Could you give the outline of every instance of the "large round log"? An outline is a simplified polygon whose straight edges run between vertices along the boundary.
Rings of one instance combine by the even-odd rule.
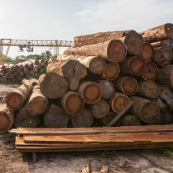
[[[113,83],[107,80],[100,80],[99,83],[100,87],[101,85],[102,91],[102,98],[104,99],[108,99],[113,95],[115,91]]]
[[[41,92],[46,98],[53,99],[60,98],[65,94],[68,89],[68,84],[67,80],[63,77],[56,74],[52,72],[51,72],[41,76],[40,75],[39,82]]]
[[[72,122],[73,126],[73,127],[77,128],[84,127],[90,127],[93,123],[94,119],[92,114],[90,110],[86,108],[84,108],[81,113],[77,116],[75,116],[71,117]]]
[[[51,128],[57,128],[55,127],[63,128],[67,127],[68,121],[68,115],[63,109],[56,105],[52,104],[51,103],[50,107],[46,113],[44,119],[44,125],[45,123],[46,127]]]
[[[166,23],[166,24],[155,27],[147,30],[140,33],[142,37],[143,41],[148,42],[154,42],[162,40],[169,38],[173,38],[173,24],[169,23]]]
[[[83,109],[84,105],[84,101],[82,97],[78,94],[80,93],[72,92],[68,91],[70,92],[65,93],[62,98],[61,100],[61,104],[64,109],[68,114],[72,115],[76,115],[80,114]]]
[[[127,76],[119,76],[114,82],[114,87],[115,85],[116,91],[117,91],[121,92],[127,95],[133,95],[137,92],[138,88],[138,84],[135,78]]]
[[[106,59],[111,61],[114,62],[118,62],[122,61],[125,57],[127,53],[127,49],[124,43],[118,40],[110,40],[108,41],[99,43],[75,48],[69,48],[66,50],[64,52],[65,55],[75,55],[88,56],[92,55],[95,56],[99,56]]]
[[[150,99],[157,99],[159,96],[161,92],[161,90],[160,86],[156,83],[152,81],[138,81],[138,88],[137,95]]]
[[[35,116],[43,114],[47,109],[48,107],[48,103],[49,105],[47,98],[42,94],[38,85],[36,85],[33,89],[33,91],[30,97],[27,105],[28,111],[31,114],[29,115]]]
[[[173,39],[171,38],[172,39],[168,39],[164,40],[151,43],[152,46],[155,47],[172,47],[173,49]]]
[[[0,113],[0,134],[3,134],[8,132],[12,127],[14,123],[14,114],[10,111],[8,109],[4,103],[2,106],[1,104]]]
[[[144,66],[144,62],[141,58],[137,56],[132,56],[134,57],[127,57],[119,64],[120,66],[120,74],[125,75],[135,76],[139,76],[142,72]]]
[[[131,114],[138,116],[138,118],[140,118],[143,122],[147,123],[151,123],[155,121],[159,115],[160,114],[160,110],[158,105],[154,102],[150,100],[136,96],[132,96],[130,99],[134,101],[134,103],[131,108]]]
[[[21,108],[24,103],[25,102],[27,101],[31,93],[33,88],[32,84],[28,83],[25,83],[23,84],[19,87],[13,91],[8,94],[7,95],[5,98],[5,102],[8,109],[12,111],[15,111]]]
[[[117,78],[119,74],[120,70],[120,67],[118,63],[117,62],[114,62],[110,63],[106,64],[106,65],[103,70],[102,77],[104,79],[109,80],[113,80]]]
[[[92,104],[97,103],[100,99],[102,95],[102,89],[99,84],[95,83],[97,82],[92,82],[88,81],[87,82],[83,82],[80,86],[79,89],[79,93],[87,104]]]
[[[91,111],[94,117],[99,119],[105,117],[109,112],[110,108],[108,104],[105,100],[100,99],[97,103],[93,104],[92,103],[91,110]]]
[[[143,49],[141,54],[141,58],[146,62],[151,61],[153,57],[154,53],[154,50],[151,44],[149,43],[145,43],[147,42],[143,43]]]
[[[113,96],[111,97],[110,102],[111,107],[113,111],[113,112],[118,113],[124,109],[130,101],[130,100],[126,95],[121,93],[115,92]]]
[[[137,116],[133,115],[124,115],[121,119],[120,125],[121,124],[123,126],[140,126],[141,125],[141,121],[140,120]]]

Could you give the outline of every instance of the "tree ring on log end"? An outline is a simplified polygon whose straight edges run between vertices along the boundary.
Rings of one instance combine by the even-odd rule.
[[[165,31],[168,38],[172,38],[173,36],[173,24],[169,23],[168,22],[165,26]]]
[[[145,61],[147,61],[145,62],[151,61],[152,58],[154,53],[154,50],[151,44],[149,43],[143,43],[143,49],[141,54],[141,58]]]
[[[0,124],[0,131],[6,129],[8,126],[9,122],[8,117],[7,117],[2,114],[0,114],[0,121],[1,119]]]

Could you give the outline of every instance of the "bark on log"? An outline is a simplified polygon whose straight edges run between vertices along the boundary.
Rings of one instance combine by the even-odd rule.
[[[140,120],[137,116],[133,115],[124,115],[121,119],[120,121],[122,122],[120,122],[121,126],[140,126],[141,125],[141,121]]]
[[[130,98],[133,102],[134,100],[134,103],[131,108],[131,114],[138,116],[138,118],[140,118],[143,122],[147,123],[151,123],[155,121],[159,115],[160,114],[160,110],[158,105],[154,102],[150,100],[136,96],[133,96]]]
[[[35,116],[31,116],[28,111],[27,107],[23,107],[22,110],[21,108],[15,119],[15,125],[16,129],[18,127],[33,128],[39,127],[38,126],[40,123],[40,121],[39,117]]]
[[[12,127],[14,123],[14,114],[10,111],[8,109],[4,103],[2,106],[1,104],[0,113],[0,134],[4,134],[8,132]]]
[[[82,47],[73,48],[69,48],[66,50],[64,52],[65,55],[75,55],[88,56],[92,55],[93,56],[99,56],[110,61],[114,62],[118,62],[122,61],[125,57],[127,53],[127,49],[124,43],[118,40],[110,40],[108,41],[99,43],[91,45],[82,46]]]
[[[94,82],[86,81],[88,82],[84,82],[80,85],[79,89],[79,93],[82,97],[84,101],[88,104],[92,104],[97,103],[100,99],[102,95],[102,89],[100,85],[95,82]]]
[[[120,74],[125,75],[135,76],[139,76],[142,72],[144,65],[144,61],[140,58],[138,56],[134,56],[132,57],[127,57],[119,64],[120,66]]]
[[[102,120],[104,125],[106,126],[117,114],[113,112],[111,112],[107,114],[103,119],[104,120]],[[116,126],[120,126],[120,120],[118,120],[115,124],[111,125],[115,127]]]
[[[113,83],[109,81],[105,80],[100,80],[99,83],[100,87],[101,85],[102,91],[102,97],[103,99],[107,99],[111,98],[115,91]]]
[[[166,24],[158,26],[142,32],[140,33],[142,37],[144,42],[151,42],[149,43],[159,41],[166,39],[171,38],[173,37],[173,24],[169,23],[166,23]]]
[[[160,86],[156,83],[152,81],[138,81],[138,88],[137,95],[150,99],[157,99],[159,96],[161,92],[161,90]]]
[[[27,105],[28,111],[31,114],[29,115],[36,116],[43,114],[46,110],[47,110],[49,102],[48,104],[48,102],[47,98],[42,94],[38,85],[36,85],[33,89],[33,91],[30,97]]]
[[[94,117],[99,119],[105,117],[109,112],[110,108],[108,104],[105,100],[100,99],[97,103],[93,104],[92,103],[91,110],[91,111]]]
[[[79,115],[82,111],[84,106],[84,102],[83,98],[78,94],[80,93],[72,92],[68,91],[70,92],[65,93],[62,98],[61,100],[61,104],[63,108],[68,114],[73,115]]]
[[[151,61],[153,57],[154,53],[154,50],[151,44],[149,43],[143,43],[143,49],[141,54],[141,58],[146,62]]]
[[[156,42],[151,43],[152,46],[155,47],[169,47],[173,48],[173,39],[167,39],[165,40],[164,40]]]
[[[8,94],[7,95],[5,98],[5,102],[8,109],[12,111],[15,111],[21,108],[24,103],[25,102],[27,101],[32,91],[33,87],[32,85],[28,83],[25,83],[23,84],[19,87],[13,91]]]
[[[105,42],[106,41],[115,39],[123,41],[127,47],[127,50],[129,54],[134,55],[140,55],[142,50],[143,42],[142,43],[142,38],[137,32],[133,30],[128,30],[130,31],[121,31],[103,32],[97,33],[89,35],[79,36],[74,38],[74,46],[77,47],[83,46],[86,45],[96,44],[101,42]]]
[[[52,72],[51,72],[44,75],[40,76],[39,81],[40,89],[42,93],[46,98],[53,99],[60,98],[65,94],[68,89],[68,84],[67,80],[63,77],[56,74]]]
[[[138,84],[135,78],[127,76],[119,76],[114,82],[114,87],[115,85],[116,91],[117,91],[121,92],[127,95],[133,95],[137,92],[138,88]]]
[[[77,116],[75,116],[71,117],[72,122],[73,126],[73,127],[77,128],[84,127],[90,127],[93,123],[94,119],[92,114],[90,110],[86,108],[84,108],[81,113]]]
[[[63,128],[67,127],[68,121],[68,116],[67,114],[63,109],[56,105],[52,104],[51,103],[50,107],[46,113],[44,119],[44,125],[45,123],[46,127],[51,128],[57,128],[55,127]]]
[[[124,107],[128,106],[127,105],[130,101],[130,100],[126,95],[121,93],[115,92],[113,96],[111,97],[110,101],[110,105],[113,111],[113,112],[118,113],[124,109]]]

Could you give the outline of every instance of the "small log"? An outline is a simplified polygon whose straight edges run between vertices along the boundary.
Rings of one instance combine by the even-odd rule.
[[[172,47],[173,49],[173,39],[167,39],[165,40],[164,40],[156,42],[151,43],[152,46],[155,47]]]
[[[141,75],[143,80],[148,80],[155,81],[157,79],[159,71],[157,65],[155,63],[151,62],[146,62],[142,71],[142,74]]]
[[[138,81],[138,88],[137,95],[150,99],[155,99],[159,98],[159,96],[161,92],[161,90],[160,86],[156,83],[152,81]]]
[[[73,115],[79,115],[83,109],[84,105],[84,101],[83,99],[78,93],[69,91],[70,92],[65,93],[62,98],[61,100],[61,104],[63,108],[68,114]]]
[[[63,77],[56,74],[52,72],[51,72],[41,76],[40,75],[39,82],[41,92],[46,98],[53,99],[60,98],[65,94],[68,89],[68,84],[67,80]]]
[[[125,57],[127,53],[127,49],[124,43],[118,40],[110,40],[108,41],[99,43],[91,45],[82,46],[82,47],[73,48],[69,48],[65,51],[64,52],[65,55],[73,55],[88,56],[92,55],[95,56],[99,56],[110,61],[114,62],[118,62],[122,61]]]
[[[146,62],[148,62],[152,60],[154,54],[154,50],[151,44],[149,43],[145,43],[147,42],[143,43],[143,49],[141,54],[141,58]]]
[[[84,127],[89,127],[93,124],[94,118],[93,120],[93,116],[90,110],[85,108],[84,108],[81,113],[77,116],[75,116],[71,117],[72,122],[73,126],[73,127],[77,128]]]
[[[137,92],[138,88],[138,84],[135,78],[127,76],[119,76],[114,82],[114,87],[115,85],[116,91],[117,91],[121,92],[127,95],[133,95]]]
[[[120,112],[129,104],[130,100],[126,95],[121,93],[115,92],[114,94],[110,99],[110,104],[113,111],[113,112],[118,113]]]
[[[133,115],[124,115],[121,119],[121,125],[124,126],[140,126],[141,125],[141,121],[140,120],[137,116]]]
[[[102,121],[104,125],[107,125],[117,114],[113,112],[109,112],[105,117],[103,117]],[[120,125],[120,121],[117,121],[116,123],[111,126],[119,126]]]
[[[155,48],[154,51],[155,51],[153,59],[153,61],[157,66],[161,67],[165,67],[169,65],[170,65],[173,58],[172,59],[173,55],[172,48],[168,47],[158,47],[160,48]]]
[[[127,57],[119,64],[120,66],[120,74],[125,75],[135,76],[139,76],[142,72],[144,66],[144,62],[141,58],[137,56],[132,56],[134,57]]]
[[[158,105],[154,102],[150,100],[136,96],[132,96],[130,99],[135,102],[131,108],[131,114],[138,116],[138,118],[140,118],[143,122],[147,123],[151,123],[155,121],[158,117],[160,113],[160,110]]]
[[[47,109],[48,107],[48,101],[46,97],[42,94],[38,85],[36,85],[33,89],[33,91],[30,97],[27,105],[28,111],[31,114],[29,115],[36,116],[43,114]]]
[[[159,41],[170,38],[173,38],[173,24],[169,23],[166,23],[166,24],[155,27],[147,30],[140,33],[144,42],[151,42],[149,43]]]
[[[101,85],[102,91],[102,98],[104,99],[108,99],[113,95],[115,91],[113,83],[107,80],[100,80],[99,83],[100,87]]]
[[[97,103],[91,105],[91,111],[94,117],[99,119],[105,117],[109,112],[110,108],[108,104],[105,100],[100,99]]]
[[[97,103],[100,99],[102,95],[102,89],[100,85],[95,82],[94,82],[86,81],[88,82],[84,82],[80,85],[79,89],[79,93],[82,97],[84,101],[88,104],[92,104]]]
[[[57,128],[55,127],[63,128],[67,127],[68,121],[68,116],[67,114],[63,109],[56,105],[52,104],[51,103],[50,107],[46,113],[44,119],[44,125],[45,123],[46,127],[51,128]]]
[[[10,111],[8,109],[4,103],[2,106],[1,104],[0,113],[0,134],[4,134],[8,132],[12,127],[14,123],[14,114]]]
[[[21,108],[23,104],[27,101],[32,91],[33,87],[32,85],[28,83],[25,83],[23,84],[19,87],[8,94],[7,95],[5,98],[5,102],[8,109],[12,111],[15,111]]]
[[[34,128],[38,127],[39,123],[40,125],[40,120],[38,116],[31,116],[28,111],[27,107],[23,107],[22,110],[21,108],[15,119],[15,126],[16,128],[21,127],[30,128]]]
[[[117,78],[119,74],[120,70],[120,67],[118,63],[117,62],[114,62],[110,63],[106,64],[106,65],[103,70],[103,72],[101,76],[101,78],[108,80],[113,80]]]

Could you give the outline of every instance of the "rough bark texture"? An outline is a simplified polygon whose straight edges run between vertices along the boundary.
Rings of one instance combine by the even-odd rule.
[[[137,116],[133,115],[124,115],[121,119],[121,125],[124,126],[137,126],[141,125],[141,121],[140,120]]]
[[[172,47],[173,49],[173,39],[167,39],[165,40],[164,40],[156,42],[151,43],[152,46],[155,47]]]
[[[143,49],[141,54],[141,58],[145,61],[147,62],[152,60],[154,54],[154,50],[151,44],[149,43],[143,43]]]
[[[166,24],[158,26],[142,32],[140,33],[142,37],[145,42],[151,42],[149,43],[159,41],[169,38],[172,38],[173,36],[173,24],[167,23]]]
[[[131,114],[134,115],[138,116],[138,118],[140,118],[143,122],[147,123],[151,123],[155,121],[159,115],[160,114],[160,110],[158,105],[154,102],[150,100],[143,98],[135,96],[132,96],[130,99],[134,101],[134,103],[131,108]]]
[[[42,93],[46,98],[53,99],[59,98],[61,97],[65,94],[68,89],[68,84],[67,80],[63,77],[56,74],[52,72],[50,72],[45,75],[40,77],[39,80],[40,89]]]
[[[44,119],[44,125],[45,123],[46,127],[51,128],[57,128],[55,127],[63,128],[67,127],[68,121],[68,116],[67,114],[63,109],[56,105],[52,104],[51,103],[50,107],[46,113]]]
[[[93,56],[99,56],[106,59],[111,61],[114,62],[118,62],[122,61],[125,57],[127,53],[127,49],[124,43],[118,40],[110,40],[108,41],[99,43],[91,45],[87,45],[85,46],[73,48],[69,48],[66,50],[64,52],[65,55],[75,55],[88,56],[92,55]]]

